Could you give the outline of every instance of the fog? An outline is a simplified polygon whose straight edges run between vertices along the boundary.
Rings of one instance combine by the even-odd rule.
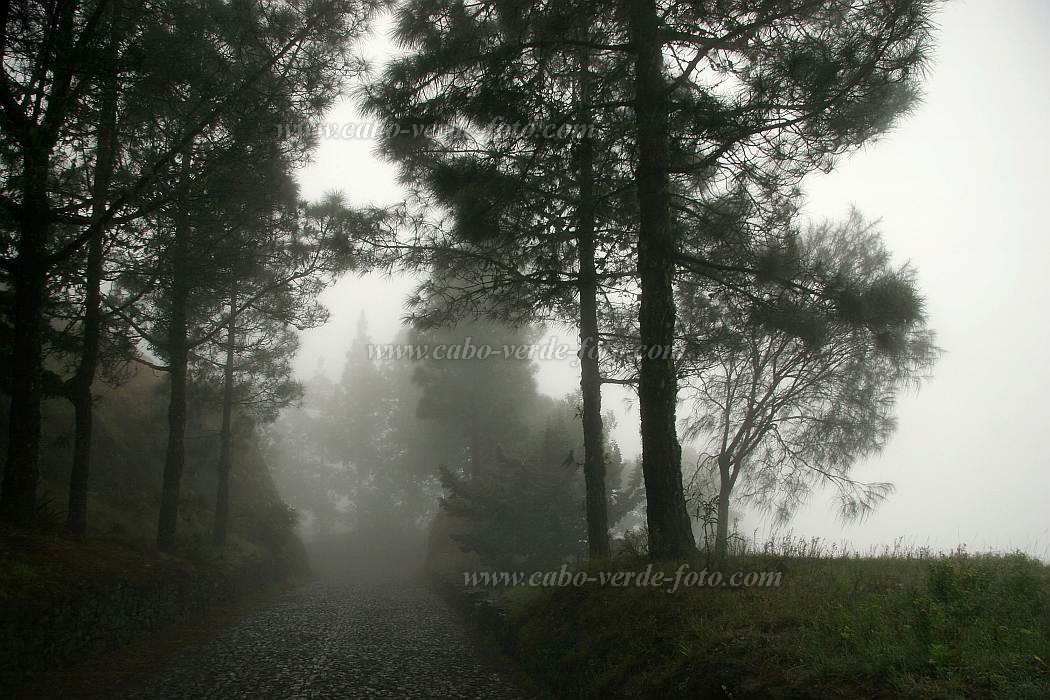
[[[842,161],[831,174],[811,176],[806,182],[808,216],[842,218],[852,203],[868,217],[881,219],[883,235],[896,260],[914,263],[938,343],[946,352],[921,390],[903,395],[898,406],[899,429],[883,453],[856,466],[857,479],[893,482],[897,491],[864,522],[842,522],[827,494],[820,493],[786,526],[750,512],[739,527],[746,533],[792,532],[870,551],[897,542],[943,550],[1021,550],[1045,560],[1050,558],[1050,471],[1044,441],[1050,413],[1043,399],[1050,388],[1050,332],[1042,326],[1050,303],[1050,243],[1044,211],[1050,179],[1050,136],[1044,121],[1050,110],[1050,43],[1046,39],[1050,10],[1041,0],[950,2],[939,16],[940,36],[922,104],[887,135]],[[337,377],[360,314],[366,315],[372,342],[393,342],[404,314],[403,299],[414,283],[410,278],[371,275],[346,278],[323,295],[333,317],[326,326],[306,332],[296,366],[301,378],[322,371]],[[403,198],[394,167],[376,157],[373,140],[324,138],[313,162],[298,175],[306,197],[342,190],[355,205],[388,205]],[[604,403],[620,417],[612,436],[629,456],[639,451],[636,406],[629,391],[606,386]],[[578,370],[565,362],[540,362],[538,384],[544,393],[557,398],[578,389]],[[393,50],[383,36],[389,22],[383,22],[364,52],[378,67]],[[337,124],[366,121],[347,102],[332,111],[326,121]],[[575,330],[551,328],[550,333],[575,343]]]
[[[1050,215],[1050,4],[1043,0],[398,0],[5,0],[0,11],[0,591],[0,698],[225,698],[1050,698],[1050,463],[1045,442],[1050,419]]]

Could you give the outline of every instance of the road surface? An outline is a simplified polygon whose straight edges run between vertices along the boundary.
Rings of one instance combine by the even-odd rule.
[[[296,590],[264,610],[257,611],[209,639],[179,651],[155,673],[137,680],[122,697],[133,698],[517,698],[526,697],[489,664],[445,603],[424,583],[419,580],[382,582],[322,581]]]

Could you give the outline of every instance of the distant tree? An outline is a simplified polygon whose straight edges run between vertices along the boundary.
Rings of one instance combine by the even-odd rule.
[[[456,461],[463,453],[463,437],[438,421],[418,418],[416,411],[423,390],[412,379],[418,364],[413,361],[370,357],[368,329],[362,314],[356,334],[348,346],[340,379],[334,383],[319,375],[307,384],[303,405],[286,409],[269,432],[273,439],[272,449],[278,479],[288,491],[293,504],[310,514],[311,534],[325,536],[338,531],[347,532],[362,545],[393,539],[419,542],[435,508],[437,465]],[[406,335],[398,339],[410,342]]]
[[[586,491],[581,466],[576,457],[582,450],[582,425],[579,421],[579,394],[560,402],[546,401],[543,423],[533,427],[531,439],[515,455],[498,448],[490,467],[470,479],[447,468],[441,469],[441,482],[445,489],[442,507],[448,514],[466,521],[470,527],[452,536],[464,550],[475,553],[488,565],[505,570],[519,568],[541,569],[581,557],[587,534],[585,514]],[[607,442],[603,447],[608,456],[613,497],[610,510],[613,526],[638,504],[641,494],[636,485],[619,488],[619,476],[623,469],[616,446]]]
[[[343,428],[333,417],[332,407],[336,405],[334,383],[320,370],[304,383],[304,397],[300,403],[284,410],[274,424],[264,427],[267,459],[273,466],[275,482],[290,504],[303,515],[307,535],[324,536],[347,529],[342,505],[348,498],[346,472],[333,445]]]
[[[718,472],[716,548],[720,554],[726,550],[730,503],[738,484],[745,488],[739,499],[773,509],[781,519],[788,517],[816,483],[830,483],[837,489],[844,517],[861,517],[891,490],[890,484],[856,482],[849,473],[856,460],[881,451],[895,428],[893,412],[898,391],[923,380],[938,355],[911,267],[894,267],[875,227],[855,212],[844,223],[815,226],[800,240],[800,256],[817,275],[838,281],[842,290],[833,314],[807,296],[782,291],[774,302],[763,306],[745,305],[729,294],[714,298],[717,312],[701,304],[683,304],[682,323],[698,340],[689,361],[696,374],[683,380],[694,411],[687,423],[686,436],[706,440],[709,449],[699,468]]]
[[[415,364],[413,379],[422,390],[416,413],[417,417],[434,421],[452,431],[461,439],[463,460],[457,460],[470,479],[479,478],[486,469],[496,468],[495,455],[501,448],[506,454],[516,452],[525,436],[538,399],[535,378],[536,365],[529,361],[501,356],[488,357],[433,359]],[[453,327],[416,332],[409,342],[413,344],[426,344],[433,350],[439,345],[458,354],[468,341],[475,347],[486,345],[502,353],[504,345],[513,347],[534,342],[537,334],[534,328],[509,329],[492,322],[463,322]]]
[[[386,464],[388,488],[395,502],[390,511],[412,537],[422,537],[428,530],[438,509],[438,499],[441,493],[437,468],[441,465],[460,465],[465,458],[463,435],[458,431],[449,429],[449,425],[440,421],[419,416],[419,404],[425,390],[416,380],[420,362],[387,358],[382,364],[382,375],[392,398],[387,426],[388,458]],[[404,326],[394,341],[408,345],[418,339],[415,329]]]
[[[332,397],[330,413],[326,418],[330,423],[334,440],[331,448],[341,463],[348,493],[351,522],[355,534],[374,533],[402,529],[392,521],[404,516],[393,505],[397,481],[392,473],[391,452],[397,447],[390,442],[389,425],[396,402],[385,368],[368,354],[369,337],[366,320],[363,313],[359,319],[356,333],[347,350],[341,378]],[[411,410],[411,406],[403,406],[400,410]]]

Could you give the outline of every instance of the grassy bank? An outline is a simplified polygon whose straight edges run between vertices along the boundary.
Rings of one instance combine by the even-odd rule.
[[[530,677],[559,697],[844,698],[871,697],[960,698],[1050,698],[1050,567],[1022,555],[974,555],[958,552],[943,556],[916,555],[869,557],[734,555],[721,569],[728,575],[735,571],[781,571],[781,584],[775,587],[682,587],[671,595],[664,586],[513,588],[501,593],[509,614],[514,655]],[[644,571],[646,562],[638,557],[588,564],[586,571]],[[670,576],[683,563],[695,571],[705,568],[705,561],[694,561],[657,566]]]
[[[173,576],[197,577],[232,582],[244,577],[246,588],[281,587],[308,580],[311,574],[300,544],[291,541],[285,550],[267,550],[249,541],[235,538],[221,551],[211,547],[186,551],[177,556],[164,555],[151,548],[121,539],[76,539],[54,532],[24,531],[0,525],[0,604],[22,603],[28,605],[35,599],[72,595],[88,586],[115,583],[126,585],[144,585]]]
[[[309,577],[306,553],[294,532],[296,514],[282,501],[272,482],[257,430],[238,430],[232,444],[228,535],[224,548],[214,546],[212,532],[217,487],[218,419],[216,407],[196,397],[190,404],[175,556],[160,554],[155,545],[166,449],[167,382],[147,372],[137,372],[118,388],[97,385],[87,531],[82,537],[65,536],[66,507],[74,440],[72,406],[62,398],[43,402],[37,518],[31,530],[0,526],[0,695],[15,684],[52,677],[72,665],[136,641],[149,640],[170,627],[211,619],[218,610],[235,609]],[[0,395],[0,424],[8,419],[7,400]],[[6,434],[0,431],[0,455],[4,452]]]
[[[74,425],[71,403],[61,398],[43,402],[37,521],[33,530],[0,529],[0,601],[51,595],[89,583],[149,581],[160,572],[219,577],[240,575],[252,570],[259,581],[282,580],[307,571],[305,553],[294,533],[296,515],[282,501],[273,484],[256,430],[238,430],[232,445],[233,467],[230,478],[230,522],[226,546],[218,550],[212,543],[212,528],[217,488],[218,418],[216,407],[196,397],[190,402],[185,463],[181,483],[176,558],[156,553],[156,535],[167,440],[168,382],[148,372],[138,371],[118,388],[97,384],[91,474],[88,495],[88,528],[83,538],[64,537]],[[0,394],[0,424],[9,419],[8,399]],[[0,430],[0,455],[6,448],[6,433]]]

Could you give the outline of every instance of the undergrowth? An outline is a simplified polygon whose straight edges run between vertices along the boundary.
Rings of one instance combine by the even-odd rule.
[[[656,565],[670,577],[682,563],[697,571],[782,571],[779,587],[681,587],[673,594],[661,587],[583,585],[548,588],[513,587],[500,592],[509,610],[515,655],[535,682],[561,697],[853,698],[871,697],[958,698],[1050,698],[1050,567],[1022,554],[971,554],[962,549],[944,555],[901,545],[865,555],[831,547],[821,541],[790,539],[738,547],[717,568],[707,558]],[[584,571],[643,571],[648,562],[640,556],[629,554],[581,566]]]

